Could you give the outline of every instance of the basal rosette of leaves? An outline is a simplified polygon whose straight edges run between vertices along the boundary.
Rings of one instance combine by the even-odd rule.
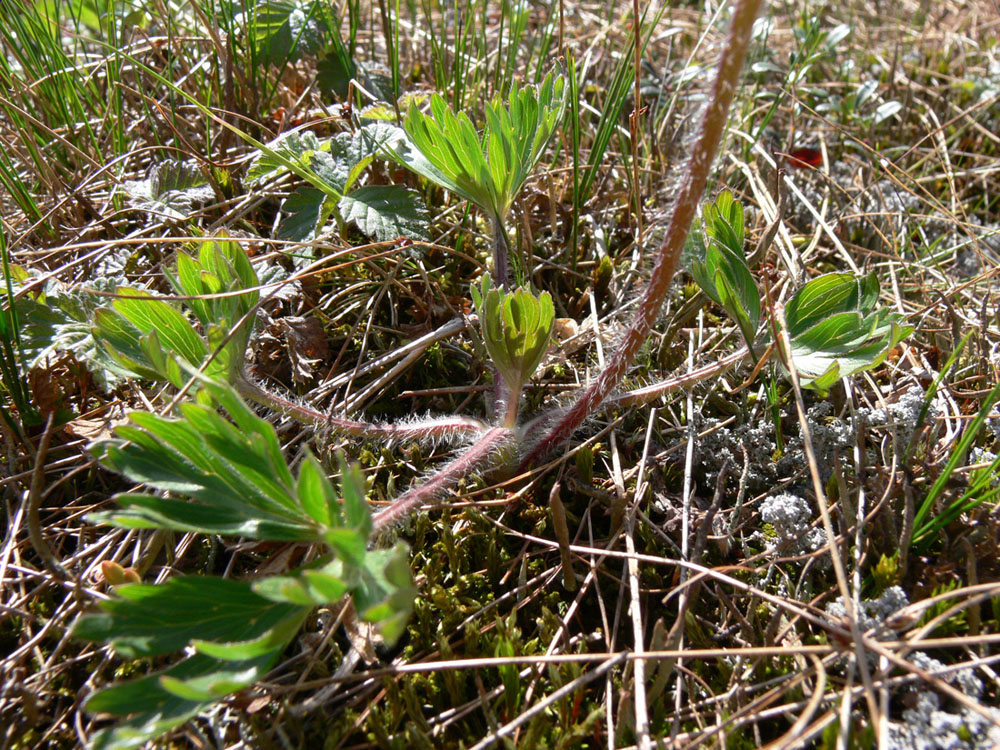
[[[286,462],[272,425],[256,416],[229,386],[202,379],[200,385],[210,404],[182,402],[175,418],[134,412],[130,424],[116,429],[116,438],[94,447],[102,464],[159,493],[122,493],[115,498],[121,509],[90,515],[94,522],[128,529],[163,529],[312,545],[318,552],[310,564],[286,574],[246,582],[206,576],[174,578],[163,584],[127,584],[116,588],[112,597],[99,605],[99,611],[82,615],[73,628],[77,638],[108,643],[125,658],[145,658],[187,653],[169,668],[101,691],[86,700],[86,711],[117,716],[121,721],[93,737],[94,748],[132,748],[175,727],[224,697],[255,682],[268,672],[314,608],[338,604],[348,594],[360,618],[376,624],[387,643],[394,643],[403,632],[415,595],[405,544],[374,552],[368,548],[372,522],[361,471],[340,459],[341,493],[337,492],[316,460],[309,455],[294,477]]]

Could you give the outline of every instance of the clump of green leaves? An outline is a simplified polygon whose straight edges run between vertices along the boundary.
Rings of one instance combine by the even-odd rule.
[[[707,243],[698,232],[692,233],[693,254],[689,260],[689,271],[707,296],[722,307],[737,323],[744,338],[751,350],[761,316],[760,295],[743,253],[745,232],[743,207],[728,189],[723,189],[716,199],[703,207],[703,225]]]
[[[200,324],[200,332],[175,305],[136,289],[120,286],[112,306],[96,309],[93,325],[94,336],[112,367],[126,374],[154,380],[165,380],[180,388],[187,379],[179,361],[198,369],[213,355],[204,369],[205,375],[232,383],[240,373],[252,326],[251,314],[259,299],[257,275],[239,244],[222,236],[201,244],[197,259],[182,252],[178,254],[176,273],[167,277],[178,295],[188,297],[186,304]]]
[[[878,366],[898,343],[913,331],[897,313],[877,308],[880,286],[874,273],[861,278],[847,273],[829,273],[810,280],[794,294],[785,306],[785,319],[791,346],[790,356],[803,386],[824,394],[840,379]],[[761,296],[743,252],[744,232],[742,206],[724,189],[715,200],[703,207],[704,227],[708,242],[696,237],[688,248],[687,265],[693,277],[704,292],[733,318],[752,352],[762,316]]]
[[[322,551],[312,563],[291,573],[250,582],[198,576],[173,579],[164,584],[128,584],[116,588],[114,597],[100,604],[100,612],[81,616],[73,630],[79,638],[110,643],[121,655],[131,658],[167,655],[187,649],[190,655],[162,672],[103,690],[87,700],[86,710],[121,716],[123,721],[94,738],[94,748],[132,748],[187,720],[207,706],[261,678],[275,662],[315,606],[333,606],[349,595],[361,619],[377,624],[386,641],[392,643],[402,634],[415,594],[404,544],[385,550],[368,550],[372,524],[361,471],[340,461],[341,493],[337,493],[317,461],[309,455],[293,478],[271,424],[256,416],[227,385],[201,380],[208,404],[184,402],[173,419],[143,412],[131,414],[131,424],[116,429],[117,439],[98,444],[97,454],[102,464],[164,494],[124,493],[115,497],[121,509],[91,515],[93,521],[123,528],[151,528],[316,545]]]
[[[848,273],[829,273],[811,280],[794,294],[785,307],[785,317],[791,345],[791,357],[803,385],[824,394],[841,378],[877,367],[897,344],[912,333],[913,327],[905,324],[899,314],[883,309],[876,309],[880,290],[879,282],[873,273],[861,278]]]
[[[522,288],[509,292],[499,288],[493,288],[490,274],[485,274],[478,290],[473,284],[471,291],[476,309],[479,315],[484,342],[491,359],[507,387],[512,408],[508,408],[505,427],[513,427],[516,420],[516,409],[519,395],[523,387],[534,373],[545,354],[550,340],[554,315],[554,309],[550,294],[544,292],[537,296]]]

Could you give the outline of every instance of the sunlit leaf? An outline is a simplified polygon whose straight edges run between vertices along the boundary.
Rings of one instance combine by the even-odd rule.
[[[300,612],[294,605],[272,602],[253,592],[249,583],[211,577],[178,577],[161,584],[129,584],[116,588],[114,597],[99,604],[101,612],[82,616],[74,626],[74,635],[85,640],[109,642],[120,654],[130,658],[155,655],[180,651],[195,640],[228,642],[253,640],[263,635],[287,618],[297,616]]]
[[[378,241],[391,241],[400,237],[424,240],[428,239],[428,217],[426,207],[418,193],[401,185],[373,185],[360,188],[343,197],[338,204],[338,209],[344,222],[354,222],[363,233]]]
[[[814,278],[794,294],[785,307],[785,318],[791,342],[791,356],[804,386],[824,394],[841,378],[877,367],[894,347],[912,332],[913,328],[905,324],[898,314],[874,309],[878,302],[879,286],[874,273],[860,279],[850,274],[833,273]]]

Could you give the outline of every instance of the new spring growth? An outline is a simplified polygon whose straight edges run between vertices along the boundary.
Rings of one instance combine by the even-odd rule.
[[[521,287],[511,292],[492,287],[491,275],[485,274],[480,287],[472,286],[471,291],[487,351],[507,387],[508,401],[503,410],[505,427],[512,428],[516,425],[519,398],[522,388],[534,373],[546,352],[550,340],[554,316],[554,309],[550,294],[543,292],[538,297]]]

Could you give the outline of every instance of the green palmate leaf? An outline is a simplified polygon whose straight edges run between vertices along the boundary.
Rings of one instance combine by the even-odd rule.
[[[791,345],[791,356],[804,386],[825,393],[841,378],[876,367],[884,360],[890,350],[913,331],[898,314],[875,309],[880,287],[874,274],[859,279],[849,274],[833,273],[811,280],[790,299],[784,310]]]
[[[118,684],[92,695],[84,705],[88,712],[128,718],[111,727],[98,732],[91,741],[92,750],[121,750],[140,747],[148,741],[185,722],[224,696],[249,685],[262,678],[278,658],[280,651],[275,650],[262,656],[242,662],[223,662],[199,653],[164,671],[135,680]],[[192,685],[190,690],[183,689],[186,684]],[[193,697],[181,697],[181,692]]]
[[[127,528],[161,528],[208,533],[226,533],[268,540],[326,543],[349,569],[365,567],[372,519],[365,495],[365,483],[359,469],[339,458],[342,475],[343,501],[313,457],[307,457],[296,481],[287,467],[272,425],[256,416],[228,386],[205,381],[202,386],[215,402],[210,406],[186,402],[179,407],[180,418],[169,418],[143,412],[131,414],[131,424],[116,429],[117,440],[102,442],[98,449],[100,460],[107,466],[153,488],[185,494],[191,501],[138,493],[118,495],[120,510],[92,515],[95,520]],[[235,425],[215,410],[221,405]]]
[[[554,309],[550,295],[546,291],[537,297],[528,291],[520,288],[510,293],[492,287],[490,275],[485,274],[480,288],[472,287],[473,300],[479,317],[485,345],[491,358],[512,393],[518,393],[537,368],[545,354],[549,343],[554,317]]]
[[[121,510],[95,516],[100,521],[129,528],[161,528],[324,544],[331,550],[315,567],[251,583],[215,578],[177,578],[160,585],[135,584],[116,587],[114,598],[100,604],[101,611],[81,616],[74,628],[77,637],[109,643],[126,657],[148,657],[194,648],[196,655],[160,674],[102,691],[88,702],[87,709],[132,717],[97,737],[100,747],[132,747],[177,725],[215,701],[259,678],[294,636],[313,606],[333,604],[350,593],[361,617],[378,625],[388,643],[401,636],[415,596],[404,544],[385,551],[368,551],[372,524],[361,471],[339,458],[343,481],[342,501],[316,460],[308,455],[296,480],[288,468],[272,426],[249,409],[230,386],[198,377],[202,392],[211,397],[212,406],[185,402],[174,419],[147,413],[131,414],[131,424],[116,429],[117,439],[100,445],[102,462],[153,489],[184,494],[191,500],[134,493],[117,496]],[[193,283],[189,269],[178,274],[179,283]],[[129,689],[136,699],[128,704]]]
[[[706,205],[703,210],[705,231],[708,236],[738,254],[742,254],[744,239],[744,214],[742,206],[734,197],[731,191],[727,189],[723,189],[716,198],[714,202]]]
[[[431,115],[425,115],[414,104],[410,107],[404,125],[408,138],[395,145],[394,155],[399,162],[433,182],[476,204],[490,216],[502,222],[507,216],[514,200],[537,163],[563,115],[565,107],[564,78],[549,74],[540,86],[513,87],[506,108],[499,98],[486,106],[486,126],[481,138],[467,115],[453,112],[439,94],[432,95],[430,105]]]
[[[431,116],[425,116],[414,104],[410,107],[404,125],[409,141],[400,141],[396,146],[395,155],[404,165],[435,183],[489,211],[494,211],[496,204],[494,188],[480,142],[474,126],[464,113],[456,114],[449,109],[441,95],[433,94],[431,100]]]
[[[344,222],[354,222],[363,233],[378,241],[389,241],[402,237],[424,240],[428,239],[428,217],[426,208],[418,193],[401,185],[380,186],[372,185],[362,187],[343,197],[338,204],[338,209]]]
[[[504,200],[499,216],[505,217],[515,197],[535,167],[563,115],[565,104],[565,79],[549,74],[538,87],[513,88],[506,109],[498,98],[486,107],[487,127],[486,140],[490,157],[490,167],[497,195]]]
[[[294,490],[295,484],[280,451],[272,426],[252,413],[234,393],[227,388],[210,383],[205,386],[217,403],[222,403],[239,428],[224,420],[213,408],[191,403],[180,406],[181,418],[168,418],[146,413],[131,414],[131,426],[117,428],[118,440],[100,444],[100,458],[105,465],[153,488],[184,493],[199,502],[185,503],[142,495],[123,495],[122,510],[94,516],[99,521],[125,527],[163,527],[177,530],[219,533],[228,528],[259,539],[321,541],[325,528],[304,509]],[[323,491],[332,495],[332,487]]]
[[[249,583],[210,577],[174,578],[162,584],[130,584],[116,587],[115,598],[100,603],[101,612],[82,616],[74,627],[74,635],[85,640],[108,642],[121,654],[129,658],[157,655],[179,651],[195,641],[227,643],[256,640],[278,627],[283,634],[288,630],[283,621],[302,617],[301,608],[291,604],[270,601],[252,591]],[[271,649],[283,646],[287,639]]]
[[[223,377],[231,381],[239,374],[252,327],[252,312],[259,299],[257,275],[240,245],[223,234],[200,244],[197,260],[183,252],[178,255],[176,274],[167,276],[176,292],[186,297],[206,296],[201,299],[192,299],[186,302],[202,326],[199,334],[185,315],[165,301],[153,298],[137,289],[118,288],[121,298],[114,301],[111,309],[101,308],[94,312],[93,335],[108,359],[126,371],[144,378],[167,380],[178,387],[186,380],[172,359],[176,356],[193,367],[201,367],[210,354],[215,353],[203,372],[210,377]]]

